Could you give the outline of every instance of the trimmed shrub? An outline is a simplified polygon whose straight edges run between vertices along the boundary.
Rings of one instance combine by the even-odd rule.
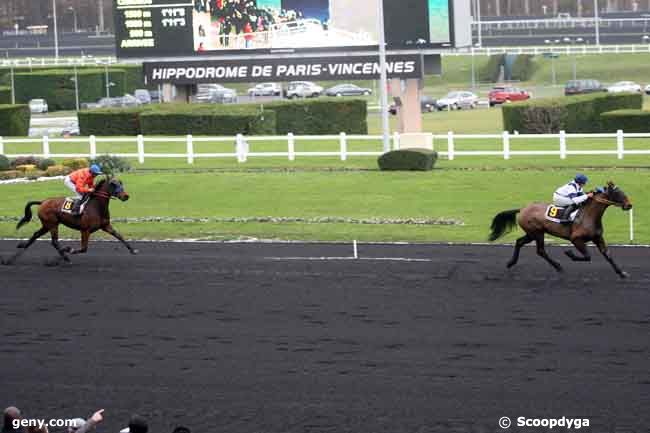
[[[627,133],[645,133],[650,132],[650,111],[628,109],[626,110],[617,110],[604,113],[600,115],[602,131],[606,132],[615,132],[619,129]]]
[[[367,104],[365,100],[351,99],[353,100],[306,100],[279,102],[274,102],[264,105],[264,110],[271,110],[276,112],[276,133],[280,135],[291,133],[302,135],[312,135],[335,134],[342,132],[349,134],[368,134],[367,115]]]
[[[40,170],[34,169],[36,170],[25,171],[25,175],[28,180],[35,180],[41,177],[45,177],[45,172]]]
[[[4,86],[0,86],[0,104],[11,104],[11,88],[9,87]]]
[[[9,170],[5,171],[0,171],[0,180],[8,180],[23,177],[23,172],[18,171],[14,170]]]
[[[141,134],[140,119],[140,113],[144,110],[140,107],[135,107],[131,108],[107,108],[87,110],[82,110],[77,113],[80,135],[88,136],[89,135],[114,136],[124,135],[129,136]]]
[[[521,133],[556,133],[562,130],[571,133],[581,133],[598,132],[602,131],[600,115],[605,112],[628,108],[642,108],[642,94],[613,94],[601,93],[595,94],[532,100],[505,105],[502,108],[502,112],[504,128],[510,132],[517,131]]]
[[[67,159],[62,162],[62,165],[74,171],[80,169],[89,167],[89,161],[85,158],[74,158],[72,159]]]
[[[409,149],[404,149],[396,150],[385,153],[378,158],[378,163],[380,170],[424,171],[428,171],[432,170],[437,160],[437,152],[427,149],[420,149],[413,148]]]
[[[39,161],[37,165],[37,168],[42,171],[46,171],[50,166],[52,166],[56,165],[56,162],[54,160],[50,159],[44,159],[40,161]]]
[[[235,135],[240,133],[247,135],[264,135],[273,134],[276,129],[276,115],[274,111],[268,110],[262,111],[252,105],[244,105],[240,106],[232,105],[197,104],[191,106],[174,104],[168,105],[150,106],[140,113],[141,130],[143,134],[152,135],[182,135],[186,134],[205,135]]]
[[[24,172],[28,172],[37,170],[37,166],[33,164],[26,164],[24,165],[18,165],[14,168],[18,171]]]
[[[0,136],[27,136],[29,132],[29,128],[31,115],[28,105],[0,105]]]
[[[64,176],[72,172],[70,168],[63,165],[55,165],[48,167],[45,171],[45,176],[49,177],[60,176]]]
[[[501,54],[496,55],[491,55],[487,63],[479,69],[478,74],[480,82],[488,82],[492,83],[498,80],[501,68],[505,61],[505,55]]]
[[[11,167],[11,161],[4,155],[0,155],[0,171],[2,171],[9,170]]]
[[[512,66],[511,75],[511,79],[521,81],[528,81],[533,75],[536,69],[537,65],[534,60],[534,56],[529,54],[519,54],[515,60]]]
[[[95,164],[99,165],[104,173],[115,174],[113,173],[126,172],[131,169],[131,165],[127,159],[115,156],[107,155],[100,155],[95,159],[90,161],[90,164]]]
[[[30,99],[41,98],[47,100],[49,111],[64,110],[72,110],[76,109],[74,70],[40,70],[32,72],[15,73],[16,102],[27,103]],[[105,96],[106,82],[106,75],[103,69],[78,69],[78,86],[80,102],[94,102]],[[109,81],[115,84],[110,91],[113,96],[125,94],[126,73],[122,70],[109,69]]]
[[[17,157],[11,161],[11,164],[12,168],[16,169],[21,166],[37,166],[40,162],[41,160],[42,159],[34,156],[20,156],[22,157]]]

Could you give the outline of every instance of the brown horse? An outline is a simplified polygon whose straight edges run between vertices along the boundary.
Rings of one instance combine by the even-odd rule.
[[[124,189],[122,182],[114,178],[109,178],[99,181],[85,206],[85,210],[81,216],[66,213],[61,211],[65,198],[55,198],[42,201],[31,201],[26,204],[24,216],[17,225],[17,230],[32,220],[31,206],[39,204],[38,214],[42,227],[33,234],[29,240],[20,243],[17,248],[22,249],[3,264],[12,264],[39,238],[49,232],[51,236],[51,243],[64,261],[69,262],[68,254],[78,254],[85,253],[88,248],[89,236],[100,229],[110,234],[121,242],[133,254],[138,254],[137,250],[133,249],[110,224],[109,203],[114,196],[122,201],[129,200],[129,195]],[[76,251],[69,247],[62,248],[59,243],[58,236],[58,229],[60,224],[81,232],[81,248]]]
[[[585,203],[573,224],[562,224],[553,222],[545,218],[546,210],[548,205],[543,203],[534,203],[522,209],[511,210],[502,212],[496,215],[492,222],[489,240],[495,241],[512,229],[517,221],[516,215],[519,213],[518,223],[526,234],[516,241],[514,253],[507,265],[509,269],[517,263],[521,247],[532,241],[536,242],[537,254],[542,257],[559,272],[563,270],[560,264],[549,257],[544,247],[544,237],[545,233],[571,241],[582,256],[576,255],[572,250],[568,250],[564,253],[574,261],[591,261],[591,257],[586,247],[587,242],[592,241],[610,264],[619,276],[626,279],[629,275],[620,269],[611,256],[603,236],[602,216],[609,206],[617,206],[625,210],[630,210],[632,205],[625,193],[610,181],[606,188],[595,191],[593,197]]]

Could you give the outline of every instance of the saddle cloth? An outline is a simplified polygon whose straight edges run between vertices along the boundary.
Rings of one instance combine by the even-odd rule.
[[[569,223],[574,221],[580,209],[576,209],[576,210],[572,212],[568,219],[563,219],[562,217],[564,214],[566,207],[562,207],[553,205],[548,205],[545,214],[545,218],[550,221],[561,224],[565,223]]]
[[[61,212],[66,213],[72,215],[80,215],[83,213],[88,197],[84,197],[80,199],[77,199],[73,197],[66,197],[61,207]],[[78,214],[74,209],[79,209]]]

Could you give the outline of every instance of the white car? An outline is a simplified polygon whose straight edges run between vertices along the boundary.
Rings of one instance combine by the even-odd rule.
[[[43,99],[33,99],[28,102],[28,103],[31,113],[47,113],[48,111],[48,106],[47,102]]]
[[[471,108],[475,108],[478,104],[478,96],[471,92],[463,91],[455,91],[447,94],[446,97],[436,100],[436,106],[438,110],[452,109]]]
[[[236,90],[227,88],[218,84],[197,84],[197,93],[193,98],[194,102],[203,103],[237,103],[237,94]]]
[[[291,99],[295,97],[301,97],[305,98],[310,97],[318,97],[323,93],[324,89],[320,86],[312,82],[302,81],[298,81],[294,82],[290,82],[287,88],[286,95],[287,99]]]
[[[641,92],[641,87],[639,84],[629,81],[623,81],[612,84],[614,85],[607,87],[607,92],[612,93],[617,93],[630,92],[632,93],[637,92]]]
[[[282,93],[282,86],[276,83],[269,82],[267,83],[260,83],[251,88],[248,89],[248,96],[280,96]]]

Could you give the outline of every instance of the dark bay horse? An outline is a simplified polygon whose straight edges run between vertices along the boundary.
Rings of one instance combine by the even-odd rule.
[[[624,210],[630,210],[632,205],[624,192],[610,181],[607,187],[595,192],[592,198],[588,200],[581,210],[573,224],[562,224],[553,222],[545,218],[546,210],[548,205],[544,203],[534,203],[522,209],[508,210],[495,215],[491,225],[490,241],[494,241],[513,229],[517,220],[516,216],[519,212],[518,224],[526,234],[516,241],[514,253],[507,265],[509,269],[517,263],[521,247],[530,242],[535,241],[538,255],[542,257],[559,272],[563,271],[561,265],[550,257],[544,249],[544,237],[546,233],[563,239],[570,240],[582,256],[576,255],[572,250],[568,250],[564,253],[574,261],[591,261],[591,257],[586,247],[587,242],[593,242],[618,275],[624,278],[629,277],[613,260],[603,236],[602,216],[609,206],[615,206],[620,207]]]
[[[39,205],[38,214],[42,227],[33,234],[29,240],[19,243],[17,248],[22,249],[3,263],[12,264],[39,238],[49,232],[51,236],[51,243],[64,261],[69,262],[68,254],[79,254],[87,252],[90,235],[98,230],[102,230],[119,240],[133,254],[137,254],[137,250],[133,249],[111,225],[110,221],[109,206],[111,198],[115,197],[123,201],[129,200],[129,195],[124,189],[122,182],[114,178],[109,178],[99,181],[85,206],[85,210],[81,216],[62,212],[62,208],[65,198],[54,198],[43,201],[31,201],[26,204],[24,215],[17,225],[17,230],[32,220],[31,206]],[[73,250],[69,247],[63,248],[59,245],[58,230],[60,224],[81,232],[81,248]]]

